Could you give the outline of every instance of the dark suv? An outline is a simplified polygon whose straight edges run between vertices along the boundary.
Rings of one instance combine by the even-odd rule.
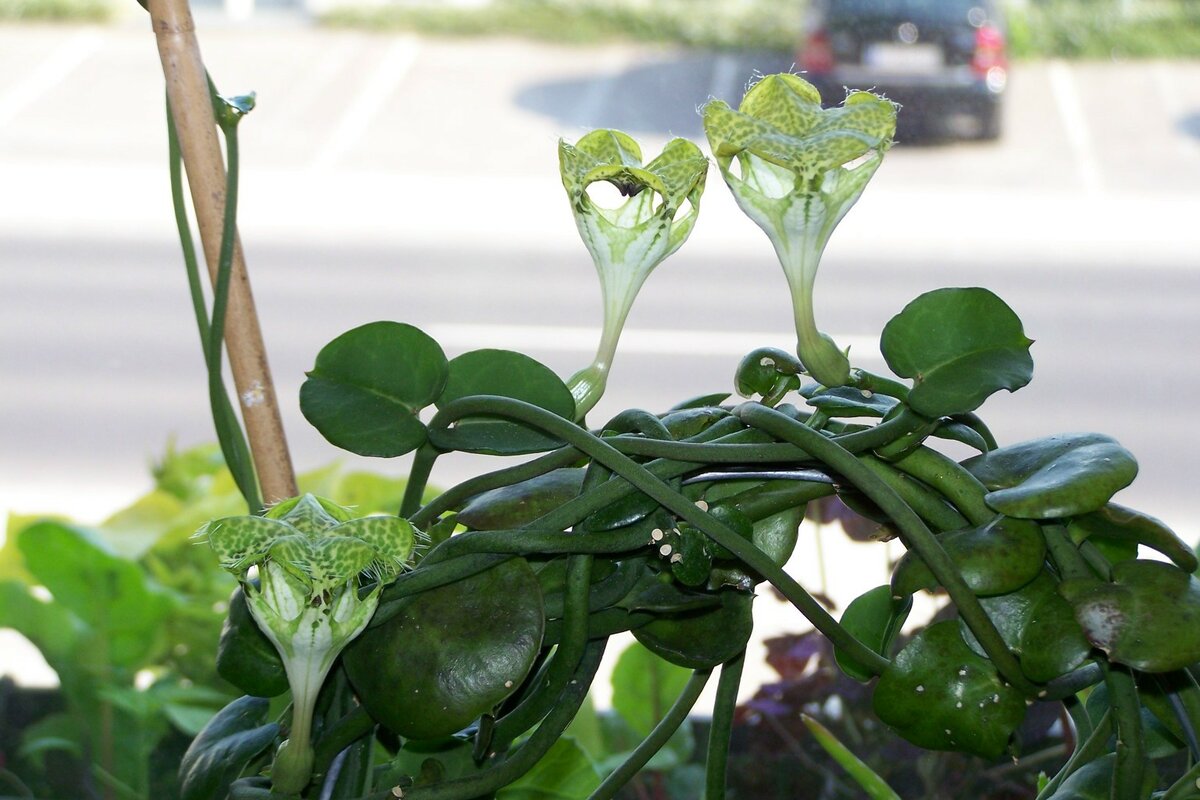
[[[905,107],[900,117],[923,124],[967,116],[976,119],[975,135],[986,140],[1000,136],[1002,99],[1008,76],[1006,41],[1002,16],[995,0],[811,0],[806,36],[799,49],[797,63],[807,79],[817,87],[828,102],[840,101],[844,89],[874,90]]]

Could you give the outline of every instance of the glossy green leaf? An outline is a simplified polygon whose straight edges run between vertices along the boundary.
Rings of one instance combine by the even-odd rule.
[[[596,532],[607,531],[628,526],[643,520],[660,508],[659,502],[640,492],[634,492],[620,498],[590,514],[585,520],[584,527],[588,530]]]
[[[874,588],[854,599],[843,612],[840,623],[848,632],[868,647],[886,658],[890,656],[891,645],[907,618],[912,606],[912,599],[908,596],[896,600],[889,585]],[[860,663],[841,648],[834,647],[835,658],[842,671],[856,680],[866,682],[875,677],[875,673]]]
[[[1012,734],[1024,717],[1025,703],[1021,695],[1000,677],[990,662],[971,651],[960,635],[957,621],[952,620],[934,624],[917,634],[895,658],[880,678],[875,690],[873,704],[878,717],[909,742],[926,749],[964,752],[996,759],[1003,753]]]
[[[664,426],[674,439],[678,440],[690,438],[702,432],[719,420],[729,416],[729,412],[722,408],[710,405],[697,406],[675,410],[663,416],[662,421]],[[707,397],[702,400],[712,399]]]
[[[1195,572],[1199,566],[1193,550],[1161,521],[1153,517],[1114,503],[1109,503],[1098,510],[1072,519],[1068,525],[1068,532],[1076,544],[1086,541],[1131,545],[1135,555],[1137,545],[1143,545],[1169,558],[1181,569],[1188,572]]]
[[[1032,379],[1033,363],[1028,350],[1033,341],[1025,336],[1020,319],[998,296],[983,288],[948,288],[926,293],[911,302],[885,326],[881,339],[881,349],[888,364],[896,374],[914,380],[907,402],[916,412],[932,417],[973,411],[997,390],[1016,391]]]
[[[366,630],[344,651],[342,663],[366,710],[380,723],[406,738],[426,739],[443,737],[462,729],[510,695],[525,679],[542,644],[544,628],[544,605],[537,578],[525,560],[517,558],[457,582],[404,598],[397,614],[383,624]]]
[[[961,464],[992,491],[984,499],[991,508],[1010,516],[1032,519],[1048,519],[1085,514],[1103,507],[1115,492],[1131,483],[1138,471],[1134,457],[1109,436],[1092,433],[1055,435],[1002,448],[968,459]]]
[[[737,391],[742,397],[752,398],[757,395],[764,397],[776,391],[782,379],[796,379],[794,385],[798,389],[799,383],[797,376],[805,370],[796,356],[776,348],[764,347],[752,351],[743,357],[736,370],[734,383]]]
[[[228,612],[217,645],[216,664],[218,674],[248,695],[268,698],[277,696],[288,690],[289,684],[282,660],[275,647],[251,616],[243,589],[239,586],[230,597]]]
[[[634,637],[654,654],[676,665],[690,669],[706,669],[722,664],[743,651],[753,629],[753,619],[751,609],[753,594],[726,589],[720,593],[720,607],[661,617],[634,630]]]
[[[107,659],[114,665],[137,667],[158,648],[163,647],[162,624],[174,605],[169,596],[149,580],[137,564],[112,554],[93,536],[83,529],[54,522],[41,522],[25,528],[18,536],[18,547],[31,574],[52,593],[56,602],[87,624],[107,645]]]
[[[1017,589],[1007,593],[979,598],[980,605],[988,615],[1008,649],[1020,656],[1020,635],[1027,624],[1033,606],[1049,595],[1057,595],[1057,579],[1044,567],[1035,578]],[[968,646],[979,655],[986,657],[986,652],[965,622],[960,618],[960,632]]]
[[[230,785],[239,775],[249,761],[268,747],[279,733],[279,724],[265,722],[270,704],[265,698],[243,697],[234,701],[217,713],[193,741],[182,758],[179,773],[182,800],[211,800],[225,797]]]
[[[1110,800],[1114,797],[1112,785],[1116,757],[1115,753],[1107,753],[1082,766],[1068,777],[1047,800]],[[1120,798],[1120,800],[1137,800],[1150,796],[1156,781],[1156,772],[1152,767],[1144,770],[1144,784],[1138,798]]]
[[[441,395],[447,376],[447,362],[441,346],[414,326],[382,320],[355,328],[334,339],[319,352],[314,365],[300,391],[300,406],[305,417],[328,440],[337,446],[363,456],[394,457],[412,451],[426,441],[426,431],[417,414]]]
[[[980,596],[1000,595],[1015,591],[1036,577],[1041,571],[1045,556],[1045,543],[1038,525],[1029,521],[999,517],[984,526],[946,533],[939,536],[939,542],[957,566],[961,575],[973,592]],[[936,580],[916,551],[908,551],[893,570],[892,587],[894,594],[904,596],[922,589],[931,589],[937,585]]]
[[[570,391],[554,372],[537,361],[520,353],[505,350],[485,349],[462,354],[449,362],[447,382],[437,404],[439,409],[460,398],[476,395],[495,395],[521,400],[540,407],[567,419],[574,419],[575,403]],[[469,417],[458,420],[451,428],[431,431],[431,440],[439,449],[502,455],[539,452],[560,446],[561,442],[541,432],[502,418]]]
[[[1063,581],[1060,590],[1074,608],[1076,618],[1090,642],[1107,653],[1110,660],[1146,672],[1166,672],[1200,661],[1200,581],[1173,565],[1157,561],[1135,560],[1122,562],[1113,566],[1111,583],[1086,580]]]
[[[484,492],[472,498],[458,514],[458,522],[476,530],[500,530],[520,527],[553,510],[564,503],[578,496],[582,485],[584,470],[580,468],[561,468],[519,483]]]
[[[730,397],[729,392],[722,392],[696,396],[676,404],[669,410],[677,411],[707,407],[717,407]]]
[[[790,508],[756,521],[752,525],[751,542],[778,566],[783,566],[789,561],[798,540],[800,526],[803,521],[805,508]]]
[[[939,425],[931,435],[941,439],[960,442],[982,453],[988,450],[987,442],[981,434],[967,425],[959,422],[950,422]]]
[[[808,404],[832,417],[869,417],[882,418],[891,411],[899,402],[894,398],[880,394],[875,394],[852,387],[823,388],[808,398]]]
[[[1091,646],[1075,617],[1071,605],[1055,590],[1034,601],[1028,610],[1024,626],[1020,630],[1017,647],[1023,672],[1034,682],[1047,682],[1081,666],[1091,654]]]
[[[612,672],[612,696],[613,708],[629,725],[637,737],[645,738],[672,705],[691,677],[691,670],[666,661],[640,644],[634,642],[622,652]]]
[[[739,509],[733,504],[716,504],[707,509],[708,514],[744,539],[749,541],[753,540],[755,526],[753,522]],[[733,554],[725,548],[710,539],[697,529],[685,522],[679,522],[679,528],[682,533],[691,531],[699,534],[703,537],[713,558],[722,559],[734,559]]]

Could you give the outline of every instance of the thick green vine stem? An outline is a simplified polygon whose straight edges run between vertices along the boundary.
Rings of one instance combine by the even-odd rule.
[[[843,648],[868,669],[880,674],[890,662],[850,634],[796,581],[759,549],[640,465],[622,454],[610,445],[560,417],[531,404],[505,397],[481,395],[457,399],[445,405],[430,423],[430,427],[447,427],[459,418],[484,414],[512,419],[538,428],[566,442],[608,468],[673,514],[694,526],[778,589],[819,630],[838,646]],[[790,424],[800,425],[784,415],[778,414]],[[823,441],[828,442],[820,433],[811,432]]]
[[[748,423],[798,445],[840,474],[878,506],[893,522],[908,547],[916,551],[949,594],[963,619],[1003,677],[1028,696],[1036,696],[1041,689],[1025,677],[1015,656],[1008,648],[998,630],[962,577],[954,563],[922,520],[896,493],[836,442],[776,411],[757,404],[747,403],[736,408],[734,413]]]
[[[728,761],[738,692],[745,663],[746,651],[743,650],[739,655],[722,665],[714,706],[705,763],[705,800],[724,800],[726,790]]]
[[[226,139],[228,164],[225,191],[226,196],[211,319],[208,314],[184,195],[182,154],[169,100],[167,101],[167,120],[172,202],[198,331],[208,375],[208,391],[215,432],[227,465],[250,511],[257,514],[263,507],[249,445],[225,387],[222,360],[234,242],[236,238],[236,218],[240,164],[236,117],[221,126]],[[214,104],[223,100],[212,88]]]
[[[1112,796],[1130,800],[1142,800],[1148,796],[1153,785],[1146,786],[1148,760],[1146,754],[1146,745],[1140,706],[1133,677],[1126,667],[1101,663],[1115,720],[1116,739],[1115,748],[1116,755],[1112,785]]]
[[[711,676],[711,670],[696,670],[671,707],[646,737],[614,771],[608,775],[596,790],[589,796],[588,800],[609,800],[645,766],[649,761],[667,742],[687,718]]]

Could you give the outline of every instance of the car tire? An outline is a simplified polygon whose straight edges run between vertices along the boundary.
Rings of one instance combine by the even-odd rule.
[[[992,104],[983,109],[977,117],[978,123],[977,139],[984,141],[994,141],[1000,138],[1002,131],[1002,108],[1000,104]]]

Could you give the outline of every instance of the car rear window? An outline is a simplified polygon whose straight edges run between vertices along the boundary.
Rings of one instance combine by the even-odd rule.
[[[958,19],[966,17],[969,11],[974,8],[981,8],[988,12],[988,4],[979,0],[829,0],[829,16],[834,19],[873,17],[892,17],[897,16],[932,19]]]

